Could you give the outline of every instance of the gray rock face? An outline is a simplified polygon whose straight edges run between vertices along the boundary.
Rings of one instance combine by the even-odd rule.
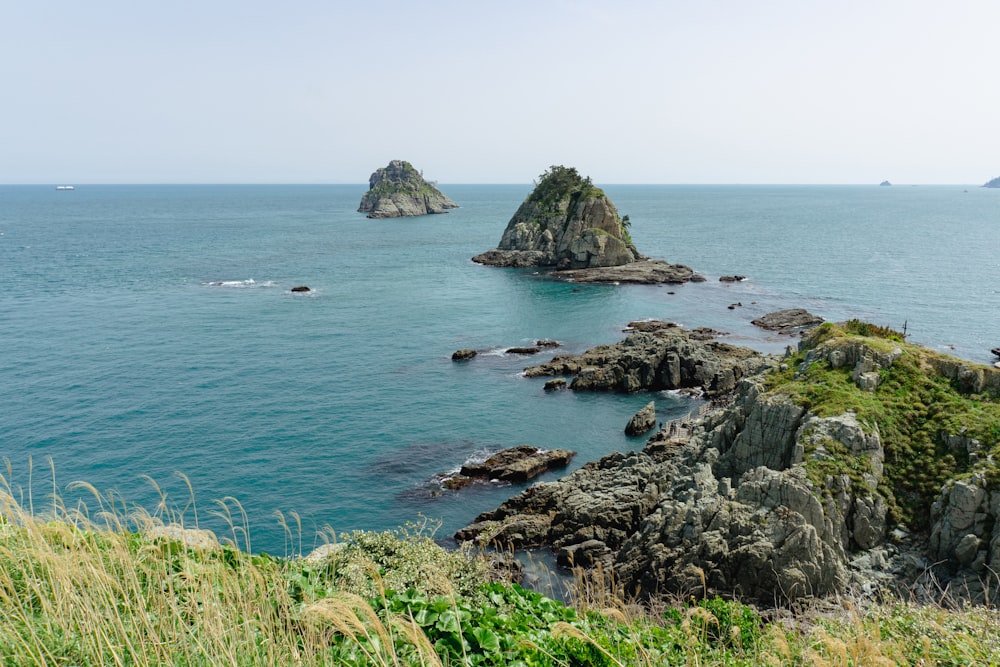
[[[962,565],[977,573],[1000,571],[1000,491],[989,485],[984,474],[978,473],[969,478],[955,481],[945,486],[932,507],[932,530],[930,542],[930,558],[949,564],[953,570]]]
[[[521,445],[499,451],[480,463],[468,463],[462,466],[460,474],[466,477],[492,479],[509,482],[523,482],[534,478],[548,470],[568,465],[575,452],[561,449],[545,450],[529,445]]]
[[[812,437],[844,437],[854,447],[878,457],[881,449],[876,435],[866,434],[851,416],[821,421],[779,397],[762,398],[759,385],[745,379],[733,404],[697,420],[688,431],[663,429],[643,452],[611,455],[587,465],[558,482],[541,484],[485,514],[459,534],[461,539],[477,539],[515,546],[547,545],[559,550],[565,560],[607,562],[623,587],[649,596],[667,591],[684,594],[724,591],[770,603],[839,591],[848,580],[849,551],[883,542],[885,509],[872,500],[872,491],[832,482],[825,488],[816,488],[795,458],[812,449],[802,440]]]
[[[803,309],[787,309],[773,312],[752,321],[752,324],[765,329],[784,332],[795,329],[800,329],[817,325],[823,322],[822,318],[814,315]]]
[[[719,342],[698,340],[684,329],[675,327],[633,332],[622,342],[596,347],[580,355],[558,355],[549,362],[525,369],[525,375],[529,377],[556,376],[575,376],[570,386],[573,390],[617,391],[630,392],[699,387],[711,396],[734,390],[738,380],[763,365],[765,357],[751,350]]]
[[[497,248],[474,257],[475,262],[497,266],[520,267],[542,266],[569,269],[615,266],[630,263],[642,258],[628,237],[625,224],[611,200],[587,178],[583,178],[572,168],[554,166],[541,177],[534,190],[521,205],[510,220]]]
[[[656,423],[655,402],[651,401],[640,410],[636,414],[632,416],[625,428],[625,433],[630,436],[640,435],[649,431],[655,427]]]
[[[368,213],[367,218],[387,218],[442,213],[459,206],[438,190],[436,186],[424,180],[420,173],[408,162],[400,160],[392,160],[386,167],[376,170],[369,179],[370,189],[362,198],[358,211]]]

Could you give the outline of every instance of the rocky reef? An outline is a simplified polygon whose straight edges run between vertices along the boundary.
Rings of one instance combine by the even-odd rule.
[[[746,354],[755,367],[697,415],[666,424],[637,452],[611,454],[555,482],[537,484],[459,531],[455,538],[516,547],[545,546],[557,551],[561,563],[603,567],[624,590],[650,599],[665,593],[689,595],[733,594],[769,605],[856,589],[870,592],[883,588],[931,597],[946,587],[956,596],[997,602],[1000,548],[1000,371],[953,359],[905,342],[902,336],[885,328],[855,322],[817,327],[783,357]],[[685,345],[673,345],[677,368],[689,367],[704,352]],[[714,371],[688,376],[708,389],[721,375]],[[622,390],[635,385],[620,380],[607,386]],[[651,365],[638,364],[651,378],[657,375]]]
[[[705,341],[703,335],[660,321],[633,322],[635,329],[622,342],[596,347],[579,355],[558,355],[548,362],[527,368],[524,373],[528,377],[574,376],[569,388],[578,390],[633,392],[678,389],[697,389],[712,397],[732,391],[741,378],[757,370],[767,359],[753,350],[712,340]]]
[[[605,193],[571,167],[553,166],[540,176],[538,183],[509,221],[497,248],[474,256],[472,260],[485,265],[508,267],[544,267],[553,269],[565,279],[592,282],[687,282],[695,273],[687,267],[652,261],[639,253],[630,237],[628,216],[622,217]]]
[[[377,169],[370,177],[369,182],[370,189],[362,198],[358,211],[367,213],[367,218],[387,218],[442,213],[459,206],[446,196],[433,184],[425,180],[422,176],[409,162],[401,160],[392,160],[386,167]]]

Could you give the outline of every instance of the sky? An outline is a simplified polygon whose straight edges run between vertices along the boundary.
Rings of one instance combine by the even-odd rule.
[[[395,158],[409,161],[429,178],[444,183],[529,183],[551,165],[573,166],[599,184],[640,183],[853,184],[857,183],[980,184],[1000,174],[1000,85],[994,77],[999,50],[1000,3],[993,1],[658,0],[408,1],[108,0],[0,0],[0,183],[365,183],[372,172]]]

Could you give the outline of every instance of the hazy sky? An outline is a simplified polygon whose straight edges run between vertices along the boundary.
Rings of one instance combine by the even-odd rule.
[[[575,1],[293,1],[0,0],[0,183],[361,183],[392,158],[406,159],[441,183],[528,183],[552,163],[573,166],[600,183],[935,183],[980,184],[1000,173],[1000,84],[995,77],[1000,53],[999,2],[747,0]]]

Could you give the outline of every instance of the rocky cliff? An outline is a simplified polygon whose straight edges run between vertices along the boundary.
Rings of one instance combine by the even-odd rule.
[[[533,191],[521,205],[509,222],[497,248],[474,257],[474,261],[495,266],[524,267],[542,266],[563,269],[575,269],[625,265],[642,258],[628,235],[628,220],[621,217],[614,205],[601,189],[594,186],[589,178],[584,178],[573,168],[553,166],[542,175]]]
[[[408,162],[400,160],[392,160],[386,167],[377,169],[369,178],[370,189],[362,198],[358,211],[368,213],[367,218],[385,218],[422,215],[434,213],[442,213],[459,206],[438,190],[436,186],[423,179],[422,175]]]
[[[940,581],[957,580],[968,597],[981,600],[998,592],[987,579],[1000,568],[1000,496],[1000,405],[991,378],[981,383],[983,393],[971,393],[937,370],[940,355],[906,343],[895,332],[850,322],[843,328],[825,323],[803,340],[798,353],[756,359],[757,371],[737,379],[735,390],[701,415],[668,424],[649,440],[643,451],[611,455],[587,465],[558,482],[538,484],[480,517],[455,537],[516,546],[550,546],[558,552],[561,562],[585,566],[601,564],[624,589],[650,598],[664,593],[735,594],[771,604],[842,591],[852,586],[921,589],[930,574]],[[679,367],[702,353],[693,348],[680,354]],[[992,368],[956,363],[991,377]]]

